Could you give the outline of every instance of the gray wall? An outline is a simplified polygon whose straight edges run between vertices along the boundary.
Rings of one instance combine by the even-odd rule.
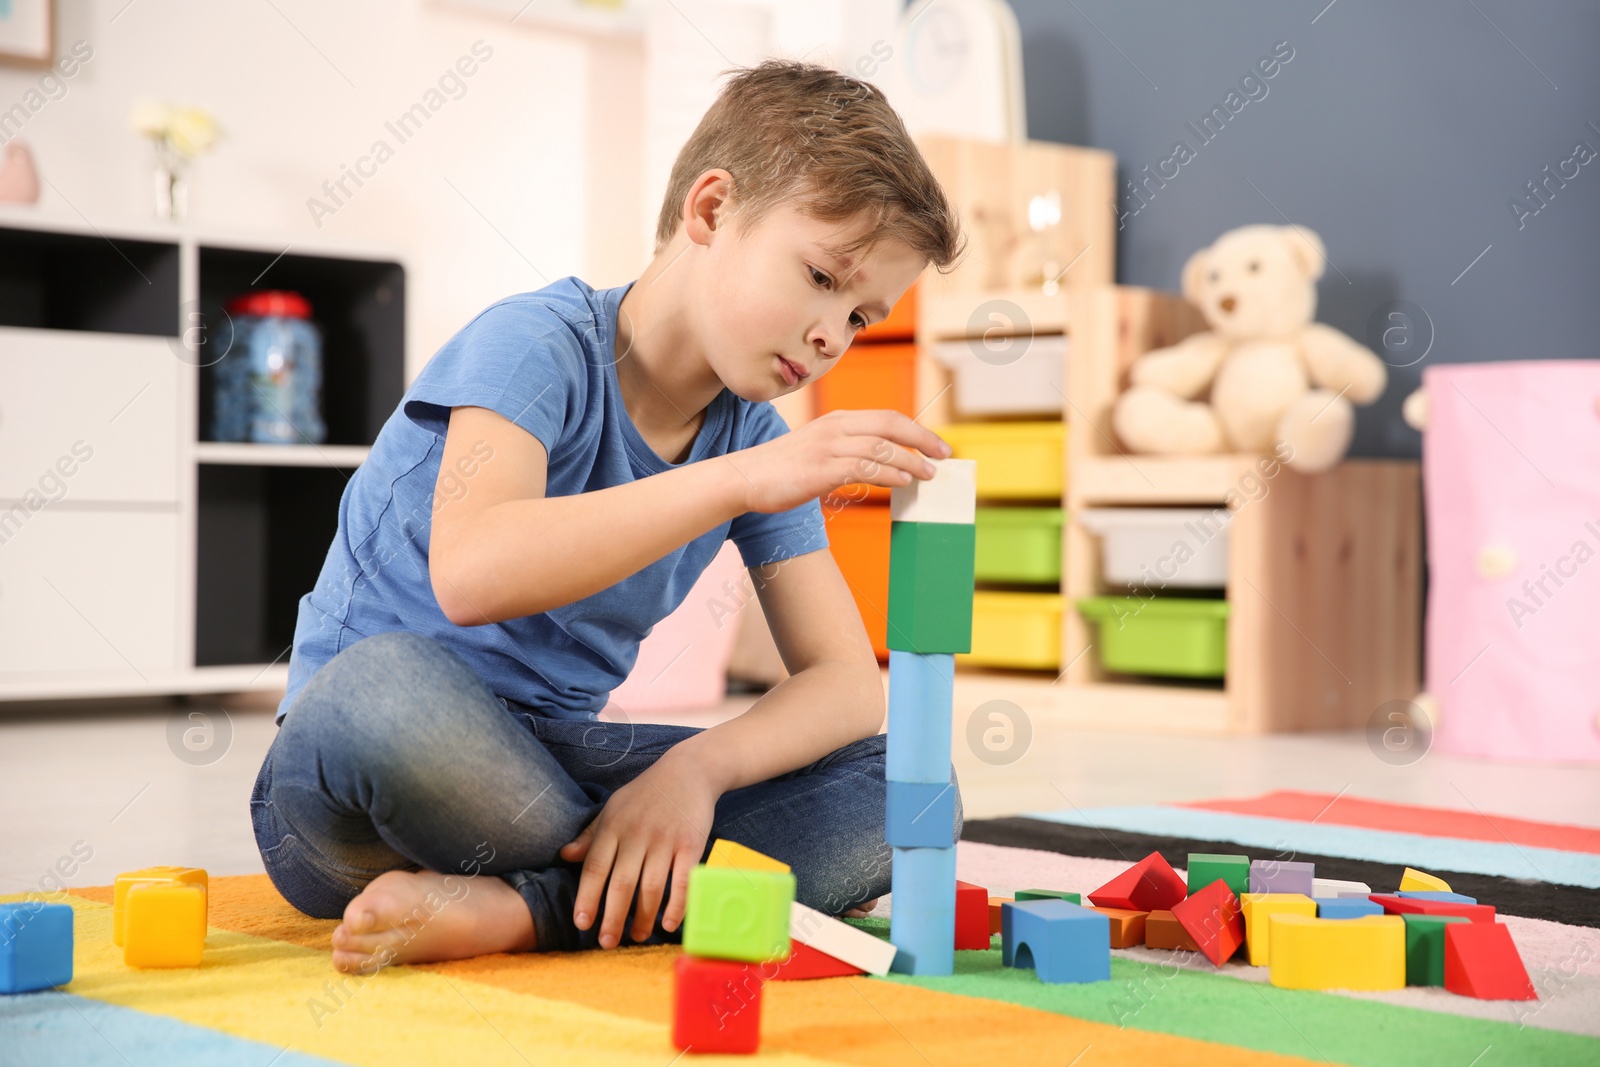
[[[1241,0],[1011,0],[1022,30],[1030,138],[1103,147],[1119,157],[1119,182],[1143,177],[1185,140],[1196,155],[1143,204],[1124,192],[1117,259],[1118,282],[1176,290],[1184,258],[1235,225],[1289,220],[1320,232],[1332,263],[1319,284],[1319,318],[1385,353],[1367,325],[1399,300],[1417,307],[1413,348],[1388,353],[1391,365],[1409,363],[1432,340],[1421,363],[1392,367],[1389,392],[1359,415],[1354,454],[1416,456],[1421,439],[1400,420],[1399,406],[1429,363],[1600,357],[1600,157],[1587,163],[1537,211],[1519,221],[1507,203],[1515,195],[1538,207],[1525,185],[1565,165],[1579,140],[1600,152],[1600,7],[1590,0],[1355,0],[1280,2]],[[1293,55],[1206,144],[1190,129],[1282,40]]]

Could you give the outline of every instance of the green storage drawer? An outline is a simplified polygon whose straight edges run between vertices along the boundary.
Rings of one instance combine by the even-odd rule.
[[[1225,675],[1227,658],[1227,620],[1230,605],[1223,599],[1156,597],[1149,598],[1103,596],[1078,599],[1077,610],[1097,628],[1101,663],[1108,670],[1122,673],[1219,679]]]
[[[979,581],[1059,584],[1061,576],[1063,509],[1043,507],[977,507],[975,514],[976,536],[975,578]]]

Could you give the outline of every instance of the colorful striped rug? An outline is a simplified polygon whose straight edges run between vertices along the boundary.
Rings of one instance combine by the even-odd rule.
[[[760,1061],[816,1065],[964,1065],[991,1059],[1012,1064],[1344,1064],[1395,1067],[1600,1063],[1600,901],[1571,857],[1596,856],[1589,830],[1491,819],[1527,858],[1577,881],[1528,880],[1505,854],[1473,853],[1466,846],[1503,844],[1437,812],[1341,800],[1320,817],[1308,794],[1275,794],[1279,798],[1142,809],[1107,809],[968,822],[958,852],[958,875],[1000,893],[1037,886],[1088,891],[1156,847],[1181,869],[1188,851],[1241,851],[1264,857],[1315,843],[1318,873],[1392,888],[1400,875],[1387,834],[1444,842],[1467,862],[1437,869],[1454,887],[1501,907],[1542,998],[1536,1003],[1474,1002],[1433,988],[1353,995],[1281,990],[1266,983],[1266,970],[1233,962],[1218,971],[1194,954],[1132,949],[1115,952],[1110,983],[1045,985],[1030,971],[1002,967],[998,949],[957,953],[957,974],[943,978],[866,977],[766,984]],[[213,878],[206,957],[201,968],[169,971],[129,970],[110,940],[110,887],[75,890],[61,898],[76,911],[76,978],[61,990],[0,998],[0,1062],[32,1065],[235,1064],[257,1065],[470,1063],[478,1065],[635,1064],[664,1067],[678,1056],[670,1044],[672,946],[634,947],[605,952],[499,955],[445,964],[388,968],[371,978],[341,975],[329,966],[331,921],[308,919],[286,904],[263,875]],[[1169,820],[1193,816],[1219,819],[1199,838],[1171,836],[1203,827]],[[1350,839],[1301,835],[1325,825],[1355,831]],[[1381,819],[1375,844],[1360,845],[1364,818]],[[887,937],[887,919],[876,915],[853,923]],[[1273,823],[1278,834],[1262,847],[1253,821]]]

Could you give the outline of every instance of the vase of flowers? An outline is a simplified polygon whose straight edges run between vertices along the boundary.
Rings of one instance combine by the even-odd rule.
[[[200,107],[148,101],[137,105],[130,118],[133,128],[151,141],[154,151],[155,212],[157,217],[176,220],[186,216],[188,195],[187,170],[192,161],[212,147],[222,134],[212,114]]]

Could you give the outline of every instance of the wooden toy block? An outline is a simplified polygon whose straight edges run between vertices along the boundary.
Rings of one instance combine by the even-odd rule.
[[[1488,1000],[1534,1000],[1538,998],[1507,926],[1494,922],[1468,922],[1445,926],[1444,988],[1458,995]]]
[[[789,926],[796,881],[792,873],[717,867],[697,864],[690,872],[686,910],[682,930],[682,949],[691,955],[752,962],[786,959],[790,943]]]
[[[1170,910],[1156,910],[1149,913],[1145,927],[1145,946],[1152,949],[1166,949],[1186,951],[1199,951],[1199,946],[1178,921]]]
[[[760,1017],[763,979],[757,969],[744,963],[683,954],[674,960],[674,1011],[672,1043],[679,1050],[706,1053],[754,1053],[759,1045]]]
[[[0,994],[24,993],[66,985],[73,980],[74,952],[74,915],[70,905],[28,901],[0,905]]]
[[[1109,922],[1110,945],[1111,949],[1121,949],[1145,944],[1146,928],[1149,913],[1133,910],[1095,906],[1095,911],[1106,916]]]
[[[1174,917],[1195,942],[1198,948],[1214,965],[1219,967],[1234,955],[1245,941],[1245,929],[1238,898],[1222,878],[1218,877],[1170,909]]]
[[[1405,867],[1398,889],[1402,891],[1418,891],[1451,892],[1449,884],[1436,876],[1409,867]]]
[[[1475,904],[1479,902],[1473,897],[1452,892],[1432,891],[1401,891],[1392,895],[1402,898],[1410,899],[1430,900],[1440,902],[1449,902],[1467,904]]]
[[[790,954],[787,959],[777,964],[775,973],[771,974],[767,980],[806,980],[830,977],[863,975],[868,973],[863,969],[847,963],[797,940],[791,940]]]
[[[1385,913],[1393,915],[1416,914],[1441,915],[1459,915],[1475,922],[1493,922],[1497,919],[1494,905],[1478,904],[1465,904],[1453,902],[1401,897],[1390,894],[1372,894],[1368,899],[1382,906]]]
[[[704,865],[714,867],[781,872],[787,872],[791,870],[790,866],[780,861],[734,841],[719,838],[714,843]]]
[[[890,941],[898,950],[891,964],[892,972],[919,975],[948,975],[953,973],[955,914],[956,848],[893,848],[891,876],[893,903],[890,919]]]
[[[1337,921],[1281,912],[1270,917],[1270,982],[1281,988],[1322,990],[1339,989],[1370,991],[1401,989],[1406,985],[1405,924],[1399,916],[1387,915]]]
[[[1316,918],[1318,910],[1314,900],[1308,896],[1297,893],[1247,893],[1240,902],[1245,928],[1249,963],[1253,966],[1267,966],[1270,960],[1270,916],[1274,914],[1297,914]]]
[[[956,950],[988,950],[991,946],[991,941],[989,897],[985,887],[957,879],[956,886],[956,918],[954,946]]]
[[[1002,907],[1004,903],[1012,902],[1014,898],[992,896],[988,897],[989,918],[990,937],[1001,932],[1002,918]]]
[[[972,609],[976,543],[975,525],[938,522],[892,522],[887,643],[889,650],[941,654],[967,653],[971,651]]]
[[[1079,983],[1110,980],[1110,935],[1108,918],[1093,909],[1059,899],[1012,902],[1002,908],[1011,915],[1009,924],[1003,924],[1003,964],[1015,967],[1032,967],[1042,982],[1051,983]]]
[[[118,946],[124,945],[124,923],[126,894],[129,887],[135,883],[164,881],[198,885],[203,889],[208,889],[208,876],[204,869],[179,866],[155,866],[118,874],[114,880],[113,899],[113,943]]]
[[[207,888],[195,883],[172,881],[134,882],[125,890],[123,960],[129,966],[143,968],[189,967],[198,966],[202,959],[207,927]]]
[[[1047,899],[1064,899],[1076,904],[1081,904],[1081,897],[1079,893],[1075,892],[1033,888],[1017,890],[1014,896],[1015,901],[1021,901]]]
[[[1323,878],[1315,878],[1313,884],[1313,898],[1335,898],[1343,896],[1358,896],[1364,899],[1372,893],[1371,887],[1362,882]]]
[[[1436,916],[1409,914],[1402,916],[1406,932],[1406,982],[1412,986],[1444,986],[1445,928],[1447,924],[1469,922],[1462,916]]]
[[[1317,908],[1317,917],[1327,919],[1352,919],[1370,915],[1381,915],[1385,913],[1381,905],[1367,898],[1345,897],[1314,898]]]
[[[923,654],[891,650],[889,654],[888,712],[885,772],[886,779],[907,782],[949,783],[952,776],[951,764],[954,657],[948,654]]]
[[[1249,892],[1253,894],[1296,894],[1311,898],[1314,890],[1314,863],[1272,860],[1253,860],[1249,868]]]
[[[795,901],[790,909],[789,934],[791,939],[863,972],[881,976],[888,973],[898,950],[892,943],[799,902]]]
[[[892,521],[959,524],[973,524],[975,520],[976,486],[976,460],[951,458],[940,460],[934,459],[935,476],[928,480],[914,478],[908,485],[891,487],[890,504]]]
[[[1189,896],[1218,879],[1223,880],[1236,898],[1242,896],[1249,891],[1250,860],[1247,856],[1219,854],[1189,854],[1187,868],[1187,886]]]
[[[1089,899],[1095,906],[1147,912],[1168,911],[1189,893],[1185,882],[1158,851],[1152,853],[1089,895]]]
[[[922,783],[895,781],[887,780],[885,842],[894,847],[911,848],[952,848],[955,844],[955,787],[949,780],[939,783]]]

